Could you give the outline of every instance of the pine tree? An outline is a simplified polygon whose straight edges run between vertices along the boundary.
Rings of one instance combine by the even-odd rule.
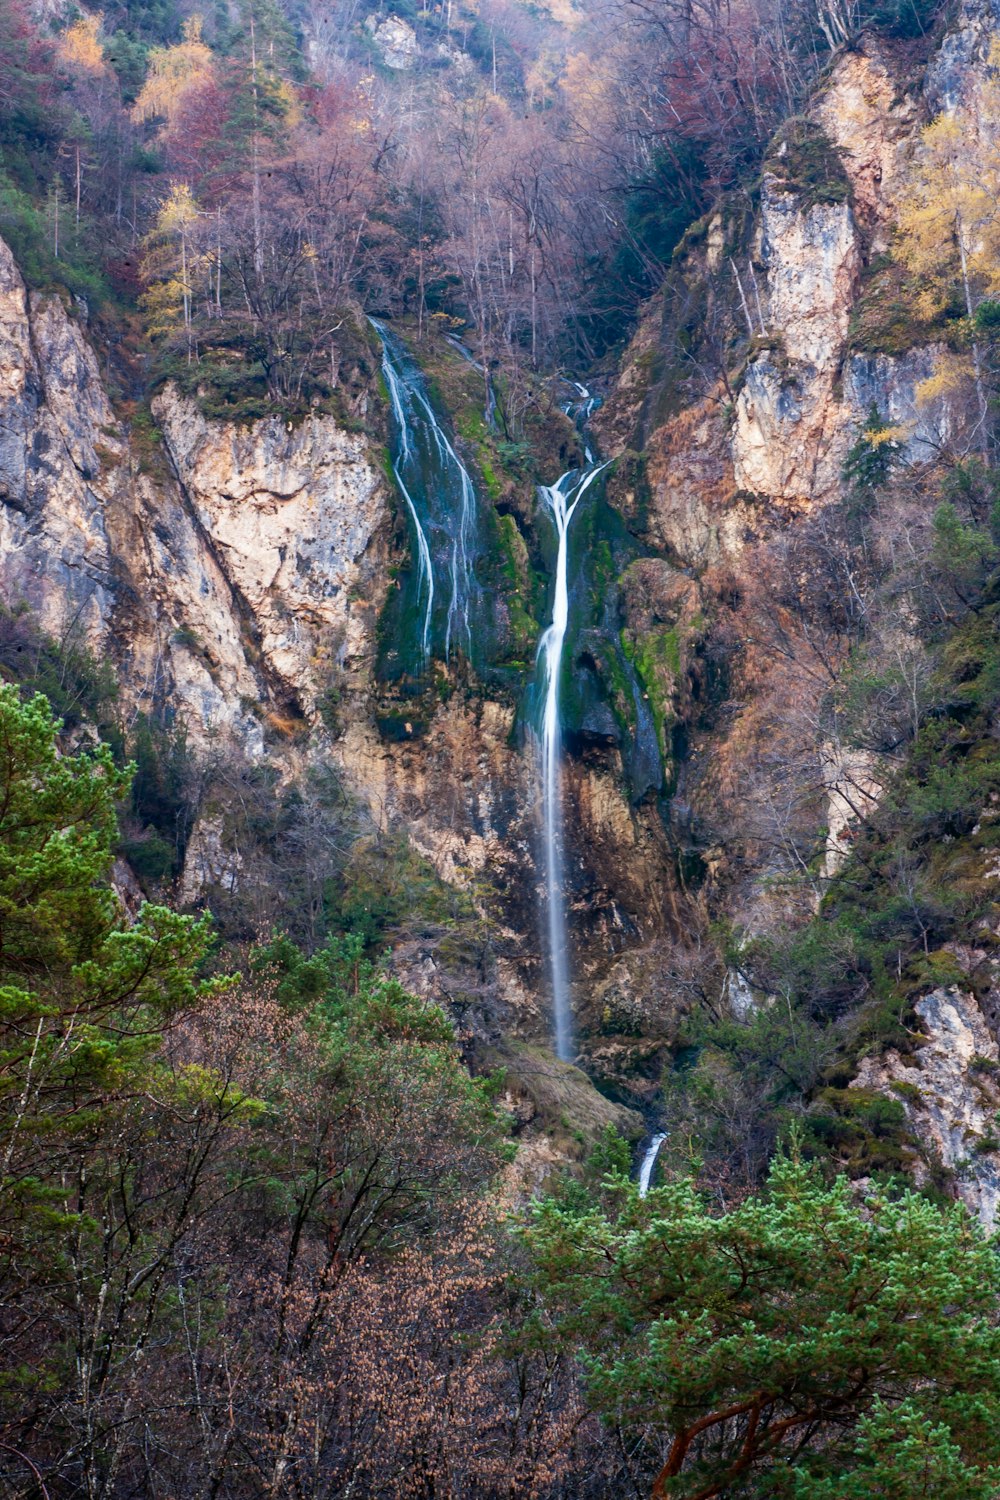
[[[888,423],[882,418],[876,403],[872,402],[867,416],[845,460],[842,472],[845,480],[859,496],[867,497],[884,488],[901,460],[906,433],[902,428]]]
[[[992,1495],[1000,1481],[1000,1335],[996,1312],[1000,1273],[995,1255],[958,1206],[942,1210],[911,1191],[894,1200],[876,1193],[860,1204],[846,1179],[827,1187],[816,1172],[794,1159],[777,1159],[765,1192],[720,1215],[713,1214],[690,1180],[670,1183],[642,1198],[619,1164],[603,1178],[602,1199],[574,1188],[537,1204],[524,1237],[536,1260],[538,1289],[553,1320],[548,1342],[582,1353],[590,1403],[631,1442],[646,1440],[666,1453],[652,1486],[653,1496],[706,1500],[719,1494],[821,1500],[844,1497]],[[899,1440],[889,1449],[881,1441],[891,1430]]]
[[[116,804],[127,792],[132,769],[117,770],[106,746],[72,756],[59,753],[57,724],[43,695],[23,705],[14,686],[0,685],[0,1215],[21,1249],[51,1231],[64,1161],[98,1133],[102,1116],[122,1094],[141,1087],[144,1069],[165,1023],[213,989],[198,982],[197,969],[209,943],[210,925],[147,903],[130,925],[109,880],[117,831]]]

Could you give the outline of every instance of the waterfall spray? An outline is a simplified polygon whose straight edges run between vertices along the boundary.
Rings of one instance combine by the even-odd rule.
[[[540,494],[555,521],[558,543],[552,623],[541,636],[537,654],[544,694],[541,742],[543,837],[549,953],[556,1055],[561,1059],[570,1060],[573,1050],[573,1016],[570,989],[562,850],[561,729],[559,713],[559,691],[563,650],[569,617],[568,571],[568,536],[570,523],[585,492],[607,464],[603,463],[583,471],[567,471],[554,485],[540,488]]]

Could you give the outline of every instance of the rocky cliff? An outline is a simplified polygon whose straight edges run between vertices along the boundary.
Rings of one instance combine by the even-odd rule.
[[[28,293],[9,251],[0,250],[3,358],[2,581],[8,603],[26,603],[56,638],[79,629],[95,652],[116,661],[126,715],[166,707],[183,720],[196,746],[235,741],[251,755],[262,754],[266,714],[302,712],[302,704],[312,704],[334,652],[345,670],[363,672],[370,659],[379,567],[384,576],[387,505],[384,479],[366,444],[318,418],[289,433],[277,418],[259,424],[249,433],[209,429],[194,405],[169,390],[155,403],[163,434],[123,421],[111,406],[79,313],[55,297]],[[373,593],[367,604],[357,602],[361,584]]]
[[[252,858],[232,816],[233,788],[211,770],[235,756],[244,777],[266,775],[276,792],[318,768],[333,769],[365,815],[363,845],[399,838],[467,903],[462,940],[433,920],[398,944],[397,963],[411,985],[450,1004],[467,1034],[496,1047],[515,1034],[546,1042],[549,1028],[537,911],[535,762],[518,720],[517,695],[495,695],[456,678],[412,703],[376,680],[379,618],[395,573],[406,561],[397,500],[385,478],[382,401],[373,383],[361,394],[351,430],[322,413],[293,424],[277,416],[239,426],[207,418],[198,399],[168,385],[154,398],[148,418],[112,407],[80,307],[28,291],[7,248],[0,249],[3,431],[0,581],[7,608],[27,608],[51,637],[83,641],[99,659],[114,663],[123,723],[145,716],[183,727],[188,753],[201,770],[200,793],[176,895],[188,903],[238,896],[251,879]],[[621,957],[633,944],[655,943],[668,926],[671,882],[659,820],[632,810],[612,763],[574,770],[573,886],[583,953],[599,1011],[621,994],[634,1033],[640,1005]],[[607,1062],[620,1081],[630,1072],[631,1043]],[[364,426],[369,401],[378,414]]]
[[[747,767],[784,753],[779,723],[800,748],[812,692],[801,651],[762,650],[758,619],[768,614],[767,585],[803,530],[844,497],[844,463],[871,408],[898,431],[903,460],[921,474],[963,421],[950,395],[919,399],[943,346],[886,321],[886,263],[899,189],[920,125],[979,86],[993,20],[970,2],[954,30],[909,50],[869,37],[836,58],[809,109],[780,132],[753,192],[730,195],[688,234],[613,380],[594,428],[614,465],[580,578],[594,599],[571,648],[575,706],[565,784],[568,900],[584,1060],[613,1093],[649,1099],[689,1001],[685,939],[709,915],[722,915],[747,937],[808,913],[811,898],[784,887],[793,842],[746,837],[735,854],[723,825],[762,793]],[[379,678],[380,621],[407,559],[399,498],[385,474],[385,405],[372,372],[354,384],[349,415],[225,422],[169,383],[143,416],[110,401],[83,307],[27,290],[9,251],[0,246],[0,581],[8,607],[28,606],[51,636],[78,635],[117,669],[123,720],[145,715],[180,724],[202,767],[234,754],[243,767],[267,768],[275,790],[332,767],[366,820],[357,847],[399,837],[457,902],[446,921],[436,910],[396,935],[395,962],[410,984],[445,1001],[483,1057],[507,1062],[550,1034],[538,917],[536,764],[522,699],[530,664],[492,683],[453,663],[406,691]],[[998,1049],[991,1019],[971,992],[934,988],[915,1006],[925,1037],[909,1062],[891,1051],[864,1059],[856,1086],[902,1099],[920,1151],[951,1166],[977,1152],[961,1191],[989,1219],[997,1201],[988,1071]],[[809,750],[825,772],[807,815],[829,829],[824,879],[843,863],[858,812],[878,803],[887,774],[877,755],[845,760],[815,718]],[[206,775],[177,891],[189,903],[237,892],[251,874],[229,813],[233,794]],[[554,1111],[568,1089],[602,1120],[615,1117],[578,1075],[523,1052],[512,1073],[525,1113]],[[544,531],[529,493],[502,498],[515,552],[509,586],[521,596],[545,559]],[[655,737],[656,772],[635,770],[641,715]],[[736,1006],[761,1003],[729,976],[722,993]],[[716,628],[723,614],[743,636],[720,648]]]
[[[831,519],[849,491],[844,467],[872,410],[898,447],[902,483],[881,500],[874,546],[929,524],[941,456],[969,450],[970,411],[955,387],[930,379],[949,357],[948,336],[922,323],[890,257],[896,216],[922,127],[942,109],[973,118],[988,75],[996,16],[974,0],[916,49],[868,36],[836,58],[807,110],[778,133],[753,192],[733,194],[686,235],[662,291],[651,300],[597,427],[608,452],[641,455],[642,491],[622,491],[618,503],[650,549],[667,559],[659,569],[691,594],[688,619],[729,622],[728,674],[717,712],[701,713],[697,700],[708,667],[696,632],[667,689],[672,711],[689,736],[670,814],[678,841],[700,825],[701,902],[733,924],[742,943],[806,919],[900,767],[896,757],[827,740],[837,627],[809,615],[808,599],[851,586]],[[995,1133],[995,964],[988,935],[973,964],[961,945],[947,944],[936,962],[960,976],[951,988],[914,984],[899,1009],[911,1018],[902,1048],[850,1043],[861,1065],[839,1081],[905,1115],[904,1164],[921,1180],[949,1178],[973,1212],[994,1223],[999,1158]],[[722,1000],[738,1017],[775,999],[751,992],[736,968],[722,982]],[[966,868],[991,915],[983,932],[997,932],[990,854],[975,852]],[[819,878],[808,875],[792,831],[798,818],[821,832]],[[913,647],[913,620],[894,627],[897,660]],[[814,768],[807,779],[796,772],[805,742]]]

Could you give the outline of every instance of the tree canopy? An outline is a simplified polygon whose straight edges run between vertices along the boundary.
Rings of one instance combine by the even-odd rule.
[[[642,1431],[663,1454],[652,1495],[701,1500],[720,1495],[818,1497],[992,1495],[1000,1481],[1000,1330],[997,1323],[998,1261],[960,1206],[941,1210],[913,1191],[894,1198],[875,1192],[862,1201],[845,1178],[827,1186],[815,1168],[781,1155],[773,1162],[765,1190],[724,1213],[713,1213],[690,1180],[671,1181],[642,1197],[620,1165],[603,1178],[599,1201],[589,1202],[575,1189],[537,1204],[524,1235],[537,1263],[538,1288],[552,1319],[551,1343],[581,1349],[589,1399],[610,1424],[633,1433]]]

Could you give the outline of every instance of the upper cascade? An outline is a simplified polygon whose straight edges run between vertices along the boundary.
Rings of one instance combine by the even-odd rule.
[[[482,548],[478,524],[476,491],[472,479],[433,410],[424,376],[401,340],[379,320],[370,320],[383,345],[382,369],[392,409],[393,429],[391,452],[393,474],[406,503],[413,531],[415,565],[413,608],[422,671],[436,654],[449,662],[456,651],[472,660],[475,646],[472,627],[475,602],[480,592],[473,565]]]

